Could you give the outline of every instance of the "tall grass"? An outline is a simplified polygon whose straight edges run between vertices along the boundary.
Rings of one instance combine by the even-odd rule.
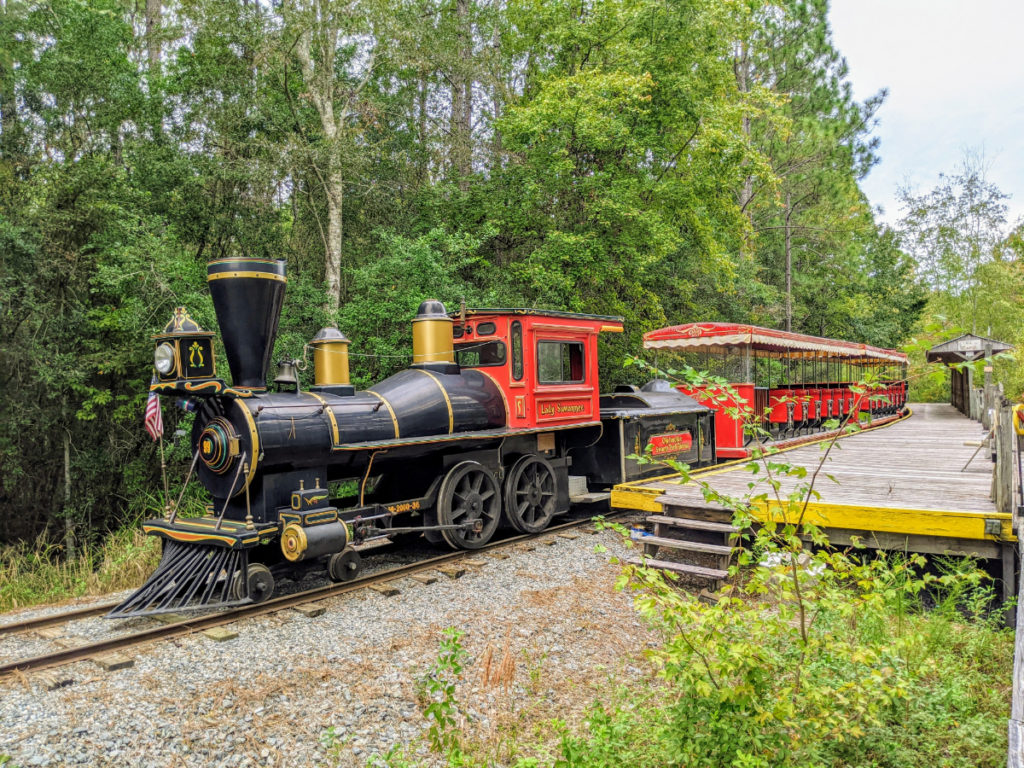
[[[111,534],[99,545],[82,545],[76,557],[68,559],[63,556],[63,549],[46,542],[41,538],[33,544],[23,542],[0,548],[0,612],[43,603],[56,602],[87,595],[96,595],[140,586],[161,558],[158,540],[144,534],[138,525],[129,525]]]
[[[132,521],[113,533],[108,534],[98,543],[88,541],[79,543],[75,558],[67,559],[63,549],[40,536],[34,543],[21,542],[0,548],[0,611],[135,588],[141,585],[158,564],[161,550],[158,540],[143,533],[140,523],[143,519],[163,516],[165,501],[162,494],[141,493],[134,498],[125,511],[125,517]],[[200,485],[193,481],[182,496],[177,515],[182,518],[199,517],[206,512],[207,499]],[[177,500],[181,488],[171,487],[171,500]]]

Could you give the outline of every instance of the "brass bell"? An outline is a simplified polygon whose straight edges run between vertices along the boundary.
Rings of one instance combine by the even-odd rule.
[[[274,382],[282,390],[287,386],[294,386],[297,393],[299,389],[299,382],[294,359],[286,358],[278,361],[279,370]]]

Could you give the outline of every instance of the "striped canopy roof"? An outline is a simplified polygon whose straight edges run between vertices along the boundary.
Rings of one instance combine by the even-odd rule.
[[[708,322],[683,324],[651,331],[644,336],[644,349],[674,349],[698,351],[718,351],[728,347],[749,347],[753,350],[794,357],[822,357],[841,358],[853,361],[869,361],[880,360],[895,363],[906,363],[907,355],[899,350],[884,349],[865,344],[825,338],[742,324]]]

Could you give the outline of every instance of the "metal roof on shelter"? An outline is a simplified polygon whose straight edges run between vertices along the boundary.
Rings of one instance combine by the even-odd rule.
[[[927,362],[939,362],[944,364],[957,363],[979,359],[984,355],[986,345],[990,345],[992,354],[1009,351],[1013,349],[1012,345],[989,338],[971,334],[966,334],[934,346],[927,352],[926,357]]]
[[[649,332],[644,337],[644,348],[649,349],[664,349],[717,350],[734,346],[748,346],[752,349],[787,356],[837,357],[852,360],[884,360],[896,363],[905,363],[908,355],[898,350],[884,349],[865,344],[808,335],[742,324],[713,322],[709,323],[692,323],[664,328]]]

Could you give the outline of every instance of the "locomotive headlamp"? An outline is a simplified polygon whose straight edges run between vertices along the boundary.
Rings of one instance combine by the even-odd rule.
[[[154,364],[157,371],[161,374],[167,374],[173,369],[175,356],[173,348],[171,344],[166,342],[157,346],[154,355]]]

